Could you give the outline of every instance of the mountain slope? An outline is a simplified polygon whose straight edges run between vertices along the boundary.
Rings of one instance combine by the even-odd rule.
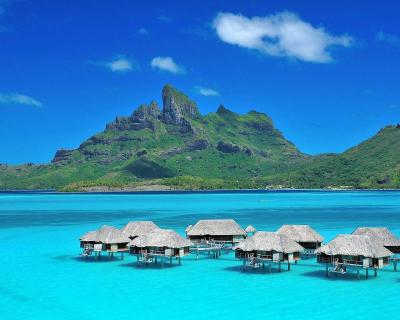
[[[291,165],[308,159],[275,128],[270,118],[264,114],[252,111],[244,115],[238,115],[220,105],[217,112],[202,116],[199,112],[196,104],[185,95],[168,84],[162,90],[163,106],[161,110],[155,101],[147,105],[141,105],[129,117],[118,117],[106,126],[104,131],[86,140],[75,150],[58,150],[51,164],[38,166],[2,167],[0,171],[0,188],[61,188],[71,183],[82,185],[105,185],[118,186],[141,183],[149,179],[176,178],[169,181],[187,181],[187,175],[204,179],[220,179],[224,181],[235,181],[258,177],[288,170]],[[180,180],[175,177],[185,177]]]
[[[216,112],[201,116],[195,102],[169,84],[162,89],[162,108],[154,101],[147,105],[140,105],[130,116],[118,117],[107,125],[105,130],[89,138],[75,150],[58,150],[49,165],[0,166],[0,189],[58,189],[68,191],[83,190],[164,189],[162,188],[183,189],[255,188],[400,188],[400,126],[388,126],[373,137],[341,154],[309,156],[302,153],[275,128],[271,119],[265,114],[253,111],[240,115],[220,106]]]
[[[400,125],[395,126],[388,126],[379,131],[375,136],[339,155],[322,155],[314,158],[308,163],[302,165],[292,172],[292,178],[300,185],[306,187],[348,186],[354,188],[400,188]]]

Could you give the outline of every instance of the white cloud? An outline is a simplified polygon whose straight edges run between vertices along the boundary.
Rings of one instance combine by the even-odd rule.
[[[381,31],[377,33],[376,39],[379,41],[387,43],[394,46],[400,46],[400,36],[395,34],[391,34],[384,32]]]
[[[207,88],[199,86],[196,87],[196,88],[199,94],[205,96],[219,96],[220,94],[219,92],[211,88]]]
[[[0,93],[0,104],[7,105],[28,105],[36,107],[42,107],[42,103],[39,101],[29,96],[23,94],[17,93]]]
[[[163,71],[167,71],[172,73],[181,74],[185,73],[185,69],[177,64],[175,62],[171,57],[163,57],[159,56],[154,58],[153,58],[150,63],[153,68],[158,69]]]
[[[130,71],[133,69],[133,65],[131,61],[126,58],[122,56],[121,57],[117,57],[117,58],[111,61],[106,63],[106,65],[111,71],[116,72],[125,72]]]
[[[294,58],[302,61],[324,63],[332,61],[332,59],[329,49],[335,46],[347,47],[351,45],[353,41],[352,37],[345,35],[335,36],[328,33],[321,27],[314,27],[309,23],[302,20],[295,14],[290,12],[283,12],[271,15],[264,17],[256,17],[248,18],[240,14],[224,13],[219,13],[214,20],[213,25],[219,38],[223,41],[227,43],[255,50],[271,56],[285,56]]]
[[[140,35],[146,36],[150,33],[149,32],[146,28],[142,27],[138,29],[137,33]]]
[[[118,55],[113,59],[109,61],[94,61],[90,60],[89,63],[96,66],[100,66],[104,67],[113,72],[123,73],[127,72],[132,71],[138,67],[129,59],[122,55]]]

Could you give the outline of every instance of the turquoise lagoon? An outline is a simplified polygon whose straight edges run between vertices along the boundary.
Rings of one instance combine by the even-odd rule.
[[[358,226],[387,226],[400,236],[400,192],[390,191],[372,192],[277,192],[255,193],[194,193],[172,194],[74,194],[6,193],[0,194],[0,319],[132,319],[364,319],[399,319],[400,272],[394,273],[391,267],[379,272],[378,278],[356,280],[355,276],[326,278],[324,270],[312,260],[304,260],[287,272],[269,274],[264,270],[242,272],[240,263],[231,255],[223,255],[218,261],[205,256],[198,260],[191,256],[185,257],[181,266],[137,268],[133,257],[129,256],[122,260],[85,261],[80,259],[79,235],[108,223],[120,227],[130,220],[152,220],[162,227],[175,229],[183,234],[184,228],[202,218],[234,218],[244,227],[250,223],[260,230],[275,230],[282,224],[310,224],[329,240],[339,233],[348,233]]]

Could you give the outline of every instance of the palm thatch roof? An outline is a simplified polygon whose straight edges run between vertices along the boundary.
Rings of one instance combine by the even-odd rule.
[[[122,233],[127,236],[131,238],[133,238],[153,231],[160,228],[153,222],[151,221],[131,221],[126,224],[122,229]]]
[[[186,233],[190,231],[193,227],[193,225],[190,225],[186,227],[185,231]]]
[[[96,232],[96,242],[100,242],[106,244],[110,244],[127,243],[130,241],[129,237],[128,237],[122,233],[122,231],[112,226],[106,226],[106,225],[102,227]]]
[[[286,235],[287,236],[291,239],[297,242],[321,242],[325,239],[323,237],[308,225],[282,225],[277,231],[277,233]]]
[[[395,247],[400,246],[400,239],[397,238],[390,230],[385,227],[359,227],[351,234],[356,235],[364,235],[369,236],[371,240],[384,246],[388,247],[392,246]]]
[[[246,231],[242,229],[238,223],[232,219],[215,219],[211,220],[200,220],[186,233],[190,236],[201,236],[210,235],[214,236],[221,235],[247,235]]]
[[[80,237],[80,241],[87,242],[95,242],[96,240],[96,235],[97,231],[90,231],[86,233]]]
[[[322,246],[315,251],[316,254],[323,253],[329,255],[363,256],[369,258],[377,258],[388,257],[392,255],[392,253],[382,245],[378,243],[372,241],[368,236],[362,235],[339,235],[327,244]]]
[[[248,233],[252,233],[256,232],[256,230],[254,226],[250,225],[248,225],[245,229],[246,232]]]
[[[80,239],[81,241],[88,242],[94,242],[106,244],[111,244],[128,243],[130,240],[127,236],[122,233],[122,231],[114,227],[103,225],[99,230],[95,231],[91,231],[83,235]]]
[[[304,248],[298,244],[298,243],[284,235],[274,232],[270,232],[260,231],[255,233],[255,235],[243,240],[237,245],[235,249],[239,249],[243,251],[274,251],[284,253],[290,253],[299,252],[304,250]]]
[[[192,245],[192,242],[186,239],[181,236],[176,232],[172,230],[164,229],[158,229],[149,233],[139,236],[131,241],[128,245],[129,246],[137,247],[141,248],[148,247],[164,247],[176,249],[179,248],[188,247]]]

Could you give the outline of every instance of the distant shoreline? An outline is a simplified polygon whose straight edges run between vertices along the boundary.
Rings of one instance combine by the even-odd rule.
[[[50,194],[59,195],[94,194],[216,194],[243,193],[247,194],[268,193],[281,193],[322,192],[330,192],[334,193],[338,192],[342,193],[347,192],[396,192],[400,192],[400,189],[339,189],[324,188],[320,189],[227,189],[205,190],[136,190],[116,191],[118,190],[110,191],[89,191],[65,192],[54,190],[0,190],[0,194]]]

